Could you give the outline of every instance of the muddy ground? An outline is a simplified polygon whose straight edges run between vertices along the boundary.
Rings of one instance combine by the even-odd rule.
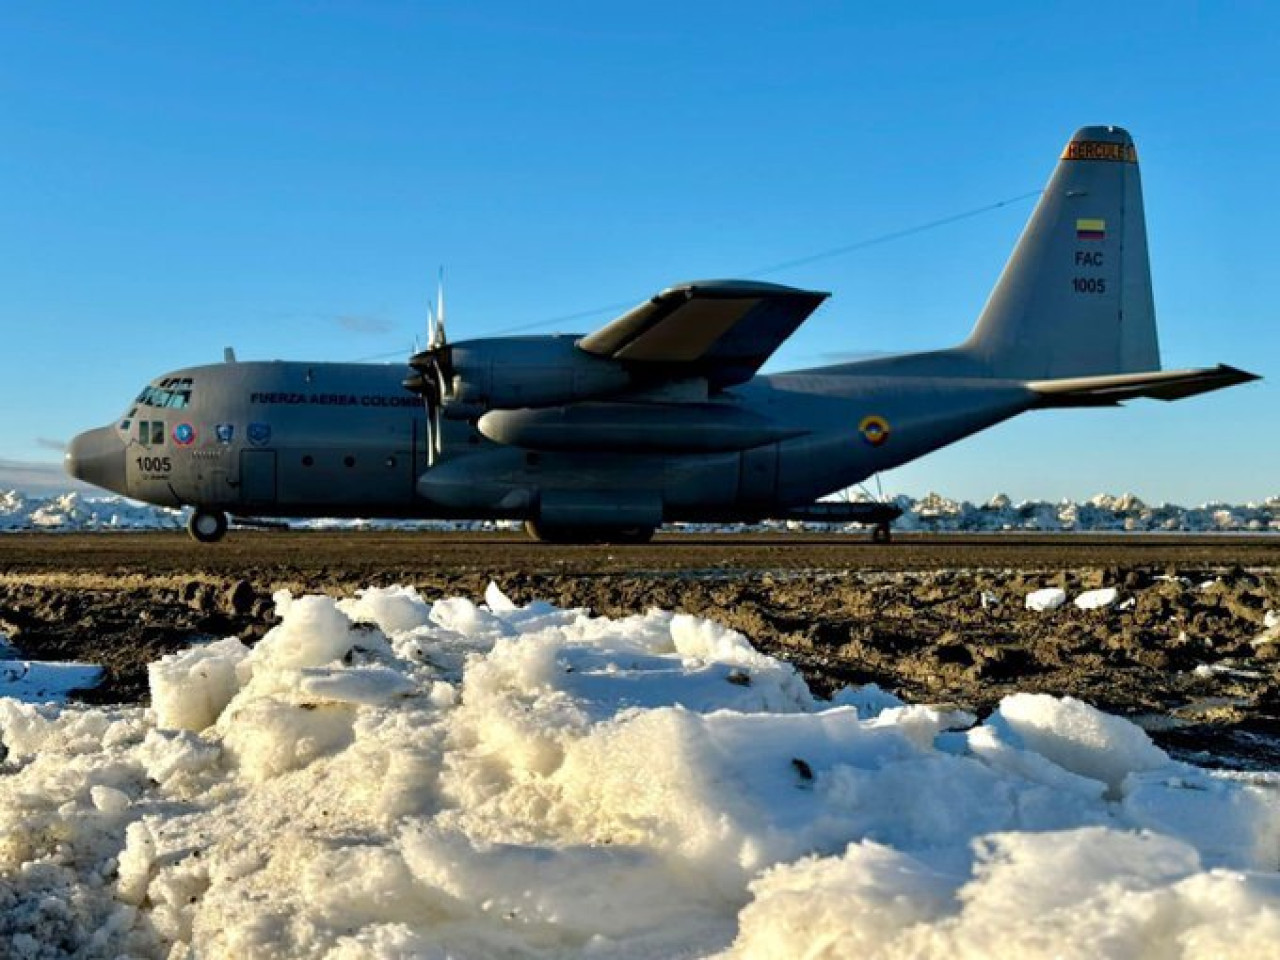
[[[645,547],[550,547],[498,535],[236,532],[225,543],[202,547],[177,534],[0,535],[0,629],[31,659],[80,659],[104,664],[107,680],[83,698],[95,702],[146,701],[146,663],[201,637],[238,635],[253,643],[272,623],[270,594],[280,588],[341,594],[366,585],[413,584],[427,597],[462,595],[478,600],[491,579],[519,602],[537,598],[617,616],[656,606],[712,617],[743,631],[759,648],[795,663],[819,693],[873,681],[911,701],[961,705],[983,714],[1008,693],[1020,690],[1077,696],[1106,710],[1139,719],[1166,748],[1197,762],[1247,768],[1280,768],[1280,628],[1266,628],[1266,611],[1280,611],[1280,538],[1017,535],[906,537],[885,548],[850,536],[674,536]],[[1023,608],[1026,593],[1045,586],[1119,588],[1121,601],[1109,610],[1033,612]]]

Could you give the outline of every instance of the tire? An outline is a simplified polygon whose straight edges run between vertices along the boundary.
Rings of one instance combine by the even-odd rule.
[[[891,526],[886,523],[880,523],[873,526],[871,537],[872,542],[878,544],[889,544],[892,540]]]
[[[649,542],[654,535],[656,528],[644,526],[620,527],[549,526],[530,520],[525,523],[526,534],[538,542],[553,544],[641,544]]]
[[[564,544],[582,542],[580,538],[573,536],[576,532],[575,528],[548,526],[543,525],[536,521],[530,520],[525,522],[525,530],[527,535],[534,540],[541,543],[556,544]]]
[[[220,511],[210,511],[202,509],[196,509],[191,515],[187,524],[187,529],[190,536],[197,541],[203,543],[213,543],[222,540],[227,533],[228,523],[226,515]]]
[[[607,531],[605,542],[615,544],[628,544],[637,545],[649,543],[653,538],[657,528],[637,526],[624,528],[614,531]]]

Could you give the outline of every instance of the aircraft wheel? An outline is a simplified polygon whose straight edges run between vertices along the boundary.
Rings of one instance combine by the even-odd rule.
[[[527,535],[534,540],[541,543],[564,544],[569,543],[582,542],[580,537],[575,536],[576,531],[572,528],[549,526],[544,526],[536,521],[528,520],[524,526]]]
[[[621,527],[577,526],[547,526],[533,520],[525,522],[525,530],[528,535],[539,542],[557,544],[641,544],[649,542],[655,534],[655,528],[644,526]]]
[[[211,543],[219,541],[225,536],[228,528],[228,523],[226,515],[220,511],[210,511],[202,509],[196,509],[191,515],[188,521],[187,527],[190,537],[202,543]]]
[[[892,539],[891,528],[889,524],[885,523],[881,523],[874,526],[872,532],[871,539],[873,543],[882,544],[886,544],[890,543]]]
[[[619,544],[642,544],[649,543],[653,538],[657,528],[641,526],[622,528],[616,531],[610,531],[605,538],[605,542]]]

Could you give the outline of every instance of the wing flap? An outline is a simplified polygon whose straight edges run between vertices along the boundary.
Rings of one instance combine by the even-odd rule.
[[[1212,368],[1206,368],[1033,381],[1026,385],[1041,397],[1039,407],[1070,407],[1115,405],[1131,399],[1144,398],[1172,401],[1260,379],[1258,375],[1222,364]]]
[[[717,280],[683,284],[668,289],[579,341],[577,346],[587,353],[612,359],[667,377],[705,377],[713,387],[724,387],[747,380],[830,294],[752,281]]]

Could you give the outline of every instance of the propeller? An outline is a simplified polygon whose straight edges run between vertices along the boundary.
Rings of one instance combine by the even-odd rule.
[[[442,267],[438,275],[437,298],[434,306],[429,302],[427,306],[427,343],[425,349],[415,353],[409,362],[415,373],[404,381],[405,388],[422,396],[427,404],[429,419],[435,426],[433,447],[438,455],[440,437],[438,427],[441,406],[450,398],[452,378],[452,352],[447,340],[445,325],[444,276]]]

